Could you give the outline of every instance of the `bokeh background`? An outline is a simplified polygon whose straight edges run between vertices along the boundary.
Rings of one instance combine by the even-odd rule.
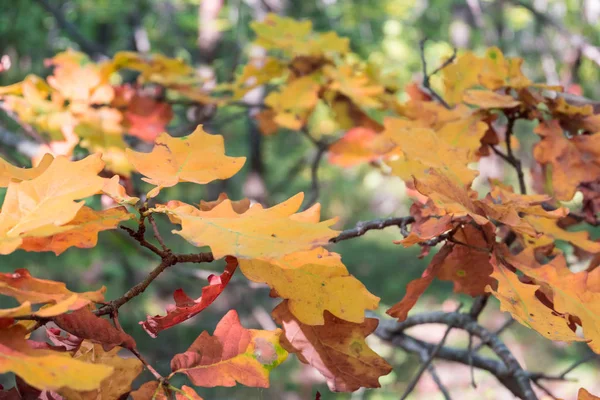
[[[252,53],[250,21],[262,19],[269,11],[312,22],[317,31],[333,31],[350,38],[353,53],[382,67],[398,88],[422,77],[419,40],[428,38],[425,57],[432,67],[454,47],[479,51],[497,45],[506,55],[524,57],[526,75],[538,82],[563,85],[572,93],[599,100],[600,10],[600,0],[435,0],[0,0],[0,53],[6,70],[0,73],[0,86],[20,81],[31,72],[45,77],[49,72],[43,60],[69,48],[108,54],[123,50],[162,54],[187,60],[216,83],[230,81]],[[271,137],[262,137],[245,109],[228,108],[211,112],[204,129],[225,136],[228,154],[251,157],[243,171],[231,180],[205,186],[186,184],[161,192],[160,200],[177,199],[192,203],[213,199],[224,190],[233,199],[249,197],[272,205],[311,187],[310,166],[316,150],[299,132],[283,132]],[[151,338],[137,324],[149,314],[163,314],[175,288],[183,288],[190,296],[198,298],[209,274],[222,271],[221,262],[200,265],[182,264],[169,269],[143,294],[120,309],[120,323],[137,341],[139,349],[160,372],[168,372],[170,357],[185,350],[204,329],[211,332],[228,309],[237,309],[246,327],[273,329],[269,314],[276,302],[269,298],[267,287],[250,283],[238,273],[218,301],[196,318]],[[159,262],[121,232],[102,233],[97,248],[87,250],[72,248],[61,255],[19,252],[0,258],[0,273],[26,267],[36,276],[63,281],[73,290],[95,289],[106,284],[108,300],[117,297],[140,280]],[[323,163],[320,170],[323,217],[340,216],[339,228],[349,228],[360,220],[407,215],[410,202],[401,181],[366,166],[346,170]],[[206,399],[313,399],[318,389],[325,399],[397,399],[416,370],[418,360],[372,338],[371,345],[394,365],[394,372],[381,379],[382,389],[345,394],[330,393],[320,376],[291,357],[271,374],[271,389],[234,388],[197,390]],[[418,259],[418,249],[404,249],[391,242],[400,237],[398,229],[390,228],[332,246],[342,257],[349,270],[380,298],[382,311],[403,297],[407,282],[419,276],[430,258]],[[527,369],[557,372],[588,353],[586,346],[555,344],[516,324],[501,336]],[[495,399],[512,398],[490,375],[476,371],[477,391],[470,386],[469,370],[449,363],[435,362],[442,380],[457,399]],[[599,393],[598,364],[592,362],[578,368],[571,376],[579,378],[579,383],[563,382],[548,385],[559,398],[573,399],[580,385]],[[414,310],[453,310],[458,302],[471,300],[453,295],[451,284],[436,282]],[[192,132],[192,115],[207,111],[180,106],[168,130],[176,136]],[[519,154],[526,166],[531,166],[532,126],[518,126]],[[193,252],[198,250],[170,233],[171,225],[161,219],[158,224],[169,246],[178,252]],[[443,398],[426,375],[411,396],[414,400]],[[481,320],[489,328],[499,327],[506,318],[493,300]],[[411,332],[424,340],[439,341],[446,327],[427,326]],[[487,163],[488,173],[511,181],[512,171],[493,160]],[[20,127],[0,112],[0,128],[19,134]],[[466,346],[468,337],[457,331],[447,341],[454,346]],[[27,160],[6,143],[0,143],[0,149],[27,164]],[[11,386],[12,376],[1,376],[0,383]],[[152,379],[145,371],[139,382]],[[3,308],[10,300],[0,297]]]

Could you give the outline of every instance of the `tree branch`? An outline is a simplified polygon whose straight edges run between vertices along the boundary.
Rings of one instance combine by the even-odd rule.
[[[370,221],[358,222],[354,228],[348,229],[341,232],[337,237],[330,239],[330,243],[337,243],[341,241],[350,239],[362,236],[371,230],[380,230],[390,226],[397,226],[402,227],[415,222],[414,217],[410,216],[405,217],[395,217],[384,219],[379,219]]]

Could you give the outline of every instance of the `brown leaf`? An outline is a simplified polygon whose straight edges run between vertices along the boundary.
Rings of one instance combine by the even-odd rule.
[[[367,388],[380,388],[379,377],[389,374],[392,370],[391,366],[371,349],[366,345],[365,338],[375,330],[378,324],[378,319],[366,318],[363,323],[353,323],[337,318],[327,311],[324,312],[325,324],[316,326],[305,325],[296,319],[289,309],[287,301],[283,301],[273,310],[272,314],[277,323],[284,327],[284,335],[281,339],[282,346],[291,353],[295,353],[300,361],[317,369],[327,380],[329,388],[333,391],[342,392],[352,392],[362,387]]]

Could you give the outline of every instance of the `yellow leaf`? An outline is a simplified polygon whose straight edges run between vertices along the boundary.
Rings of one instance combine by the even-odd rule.
[[[239,265],[241,270],[247,278],[255,282],[264,282],[277,292],[278,296],[288,300],[290,311],[303,323],[309,325],[324,325],[323,311],[327,310],[343,320],[359,323],[363,322],[365,309],[373,310],[377,308],[379,298],[369,293],[363,284],[348,273],[338,254],[329,252],[322,247],[309,251],[294,253],[272,262],[256,260],[239,260]]]
[[[500,94],[492,91],[476,90],[467,90],[463,96],[463,102],[474,105],[482,109],[507,108],[512,108],[521,104],[520,101],[516,100],[511,96]]]
[[[207,134],[200,124],[193,133],[181,138],[174,138],[165,133],[159,136],[151,153],[140,153],[127,149],[127,157],[134,166],[136,170],[146,176],[143,180],[157,187],[148,192],[148,197],[155,197],[162,188],[175,186],[178,182],[191,182],[201,184],[208,183],[217,179],[226,179],[236,174],[242,167],[246,159],[245,157],[230,157],[225,155],[223,136]]]
[[[100,387],[102,381],[113,373],[114,368],[106,365],[85,363],[71,358],[70,354],[48,350],[32,349],[24,338],[28,331],[20,325],[15,325],[6,329],[0,330],[0,373],[12,372],[19,376],[29,385],[40,390],[56,390],[66,387],[76,390],[85,391],[94,390]]]
[[[20,168],[16,167],[0,158],[0,187],[7,187],[10,181],[14,181],[17,182],[25,180],[30,180],[37,177],[49,167],[54,158],[51,154],[46,153],[38,165],[30,169]]]
[[[297,251],[307,250],[327,244],[330,238],[334,237],[339,233],[328,228],[335,223],[334,219],[317,223],[294,220],[294,213],[299,209],[304,195],[301,193],[269,209],[264,209],[256,203],[247,211],[239,215],[228,198],[209,211],[203,211],[181,202],[174,202],[172,207],[165,205],[157,205],[155,211],[169,214],[173,222],[181,224],[182,230],[174,231],[196,246],[210,246],[216,260],[230,254],[238,258],[272,260]]]

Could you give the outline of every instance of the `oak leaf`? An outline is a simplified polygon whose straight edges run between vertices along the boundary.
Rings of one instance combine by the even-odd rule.
[[[288,302],[284,301],[273,310],[272,315],[278,324],[283,325],[284,333],[281,339],[282,346],[291,353],[295,353],[300,361],[317,369],[327,380],[328,386],[332,391],[343,392],[352,392],[362,387],[367,388],[380,388],[379,378],[390,373],[393,369],[387,362],[368,347],[365,338],[375,330],[378,324],[378,320],[373,318],[367,318],[361,323],[354,323],[342,320],[325,311],[325,325],[313,326],[304,324],[295,317],[288,307]]]
[[[166,127],[173,117],[173,112],[170,104],[157,101],[151,97],[135,95],[131,100],[126,111],[124,113],[124,117],[128,127],[128,133],[141,139],[148,142],[154,142],[157,137],[166,130]]]
[[[50,154],[46,153],[38,164],[34,167],[29,169],[16,167],[4,160],[0,158],[0,187],[8,187],[10,181],[14,181],[18,182],[19,181],[30,180],[37,177],[45,171],[52,164],[54,157]]]
[[[230,157],[225,155],[223,136],[207,134],[200,124],[193,133],[185,137],[179,138],[172,137],[165,133],[159,136],[151,153],[140,153],[127,149],[127,157],[137,171],[146,176],[143,180],[157,187],[148,192],[148,197],[155,197],[162,188],[175,186],[178,182],[192,182],[200,184],[208,183],[218,179],[226,179],[236,174],[242,167],[245,161],[245,157]]]
[[[286,201],[268,209],[264,209],[257,203],[242,214],[238,214],[233,207],[231,200],[227,199],[209,211],[202,211],[192,206],[180,202],[164,205],[157,205],[154,211],[167,213],[174,222],[181,224],[182,230],[173,232],[180,235],[197,247],[209,245],[216,260],[230,254],[238,258],[251,259],[255,258],[265,260],[274,259],[293,252],[312,249],[328,243],[329,239],[336,236],[338,232],[328,228],[337,221],[333,219],[317,223],[298,220],[296,212],[302,204],[304,194],[300,193]]]
[[[569,326],[569,322],[566,315],[561,315],[541,302],[535,293],[540,289],[539,285],[523,283],[517,275],[503,264],[501,256],[492,253],[491,262],[493,269],[492,278],[498,282],[496,291],[490,285],[485,289],[494,295],[500,302],[501,311],[509,312],[519,323],[536,331],[550,340],[565,341],[582,341]]]
[[[595,396],[590,393],[585,389],[584,388],[580,388],[578,392],[578,396],[577,400],[596,400],[600,399],[600,397]]]
[[[522,103],[511,96],[500,94],[492,91],[476,90],[467,90],[463,96],[463,101],[468,104],[474,105],[481,109],[512,108],[518,106]]]
[[[196,386],[209,387],[223,386],[228,387],[235,386],[236,382],[246,386],[255,387],[269,387],[269,372],[286,359],[287,353],[279,344],[281,330],[269,331],[246,329],[241,325],[236,310],[230,310],[218,324],[212,337],[205,331],[198,337],[186,352],[176,355],[171,362],[172,374],[182,373],[188,376],[191,382]]]
[[[306,121],[311,111],[317,104],[320,86],[312,76],[304,76],[289,83],[279,91],[272,91],[265,99],[265,104],[271,108],[276,114],[273,121],[282,127],[294,130],[300,129]]]
[[[187,320],[197,315],[213,303],[223,291],[229,282],[237,267],[238,261],[232,257],[226,257],[227,264],[225,270],[219,277],[211,274],[208,278],[209,285],[202,288],[202,293],[201,297],[195,300],[190,298],[182,289],[176,290],[173,296],[175,301],[175,305],[168,305],[166,316],[161,316],[157,315],[153,317],[148,316],[146,320],[140,323],[144,329],[150,336],[155,337],[162,331]]]
[[[339,254],[329,252],[323,248],[317,248],[312,250],[289,254],[279,259],[270,262],[258,260],[240,260],[240,269],[249,280],[256,282],[265,282],[276,292],[278,296],[288,300],[287,304],[290,310],[298,320],[307,325],[321,325],[325,323],[323,312],[327,310],[337,317],[347,321],[358,323],[363,322],[365,309],[372,310],[376,309],[379,302],[379,298],[371,294],[362,283],[350,274],[342,262]]]
[[[119,223],[134,218],[133,214],[130,214],[125,207],[118,207],[100,211],[96,211],[88,207],[84,206],[79,211],[73,220],[65,225],[61,226],[61,232],[53,235],[40,237],[34,236],[24,237],[20,248],[27,251],[33,251],[37,252],[48,251],[52,251],[58,256],[70,247],[87,248],[91,248],[96,246],[98,239],[98,233],[107,230],[116,229]]]
[[[167,400],[172,399],[171,395],[174,391],[175,400],[203,400],[190,386],[183,385],[181,389],[177,389],[171,386],[165,388],[159,381],[150,381],[143,384],[140,388],[130,393],[133,400]]]
[[[558,226],[556,220],[534,216],[526,216],[525,220],[539,232],[543,234],[540,238],[535,239],[526,237],[533,245],[533,247],[539,247],[551,244],[556,240],[563,240],[568,242],[575,246],[584,250],[590,253],[600,253],[600,242],[590,240],[588,231],[568,231]]]
[[[600,176],[600,135],[577,135],[567,139],[562,129],[556,120],[542,122],[534,131],[543,138],[535,145],[533,153],[535,158],[546,170],[551,177],[553,194],[560,200],[571,200],[579,184],[594,181]]]
[[[99,345],[84,341],[72,358],[92,365],[99,365],[112,367],[113,371],[111,375],[103,381],[97,389],[90,391],[76,391],[70,388],[64,388],[58,391],[62,395],[67,399],[72,400],[118,399],[122,396],[130,392],[132,383],[143,370],[143,365],[141,361],[135,357],[123,358],[118,355],[120,348],[116,347],[109,351],[103,348]]]
[[[98,176],[104,165],[97,153],[79,161],[72,162],[63,157],[56,158],[48,168],[36,178],[26,181],[10,182],[0,215],[0,254],[6,254],[10,253],[20,246],[24,236],[48,236],[65,230],[61,226],[73,220],[84,204],[75,200],[86,198],[100,192],[104,184],[104,179]]]
[[[207,201],[201,200],[199,207],[201,211],[209,211],[216,207],[224,201],[229,199],[226,193],[222,192],[215,201]],[[236,201],[231,201],[231,205],[234,211],[239,214],[243,214],[245,212],[250,208],[251,204],[250,200],[248,198]]]
[[[64,283],[40,279],[32,277],[26,269],[18,269],[13,273],[8,273],[0,274],[0,294],[13,297],[23,305],[28,303],[33,304],[50,304],[51,306],[42,308],[35,312],[35,315],[42,317],[49,317],[58,315],[68,311],[77,310],[93,302],[102,302],[104,298],[105,287],[93,292],[76,293],[69,291]]]
[[[113,70],[128,69],[141,72],[138,79],[142,82],[153,82],[165,86],[169,86],[179,84],[188,84],[193,83],[197,80],[194,69],[182,60],[177,58],[170,58],[158,53],[147,56],[132,52],[122,51],[115,54],[110,66]]]
[[[359,126],[348,130],[341,139],[332,144],[328,149],[328,158],[330,163],[344,167],[349,167],[368,162],[376,161],[385,155],[385,148],[393,149],[394,145],[382,135],[379,134],[372,129]]]
[[[80,391],[98,390],[104,380],[113,373],[114,368],[107,365],[87,363],[71,358],[70,354],[49,350],[35,349],[31,348],[25,339],[27,332],[25,328],[20,325],[16,325],[5,329],[0,329],[0,373],[12,372],[19,376],[29,385],[40,390],[56,390],[66,387]]]

